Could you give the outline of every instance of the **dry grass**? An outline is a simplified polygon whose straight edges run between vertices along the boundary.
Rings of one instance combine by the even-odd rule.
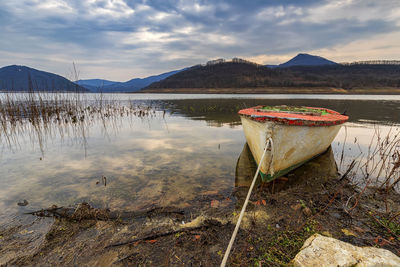
[[[358,154],[352,158],[346,155],[345,151],[349,145],[345,139],[342,149],[340,159],[340,169],[345,170],[342,175],[342,179],[347,178],[360,189],[359,192],[350,197],[345,205],[348,212],[352,211],[358,204],[363,194],[368,191],[374,193],[380,191],[387,194],[400,191],[400,130],[393,125],[385,134],[376,126],[372,137],[367,146],[360,145],[359,141],[355,138],[353,146],[358,149]],[[348,162],[347,166],[343,163]]]
[[[165,111],[159,111],[150,105],[139,105],[132,101],[121,101],[114,99],[112,95],[71,93],[60,93],[31,92],[27,93],[2,93],[0,96],[0,144],[12,147],[18,144],[18,137],[28,134],[32,140],[37,141],[42,151],[46,137],[53,137],[57,134],[63,139],[65,134],[71,135],[82,142],[85,147],[86,143],[86,133],[89,127],[100,120],[106,132],[109,128],[116,129],[118,120],[124,117],[131,117],[148,118],[156,116],[165,116]]]

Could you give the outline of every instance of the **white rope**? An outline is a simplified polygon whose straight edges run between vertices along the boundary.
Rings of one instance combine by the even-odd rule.
[[[271,156],[270,165],[272,164],[273,146],[273,142],[271,136],[266,142],[265,147],[256,172],[246,198],[240,214],[236,225],[234,230],[227,248],[225,252],[224,257],[221,264],[221,267],[225,267],[228,258],[232,247],[234,242],[242,220],[252,191],[259,173],[261,165],[263,161],[268,147],[271,146]],[[265,173],[268,174],[268,171]]]

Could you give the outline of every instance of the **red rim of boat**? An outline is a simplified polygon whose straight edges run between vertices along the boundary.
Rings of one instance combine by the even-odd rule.
[[[253,120],[261,122],[268,121],[272,121],[280,123],[289,125],[302,126],[328,126],[341,124],[347,121],[349,117],[332,110],[324,108],[312,107],[305,107],[305,108],[314,110],[319,111],[324,111],[325,115],[312,115],[296,113],[287,112],[271,111],[260,111],[264,106],[257,106],[251,108],[243,109],[238,112],[240,116],[241,115],[248,117]]]

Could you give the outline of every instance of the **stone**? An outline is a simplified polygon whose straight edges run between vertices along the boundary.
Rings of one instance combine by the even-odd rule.
[[[17,203],[18,206],[26,206],[30,203],[28,201],[24,199],[24,200]]]
[[[245,212],[241,223],[240,226],[241,229],[247,229],[247,230],[252,228],[254,223],[262,225],[267,225],[269,221],[270,217],[270,216],[265,210],[261,209],[257,209],[257,210]],[[232,223],[236,225],[237,222],[239,217],[239,212],[237,215],[232,218]]]
[[[304,214],[305,215],[309,217],[312,216],[312,212],[310,208],[306,207],[302,210]]]
[[[302,206],[299,202],[298,204],[294,205],[291,206],[292,209],[296,211],[302,208]]]
[[[341,229],[341,230],[343,233],[344,234],[347,236],[352,236],[357,237],[357,236],[352,230],[344,228],[345,229]]]
[[[315,234],[307,239],[300,251],[292,261],[291,265],[295,267],[318,266],[330,266],[335,267],[340,266],[346,267],[355,266],[359,267],[376,266],[400,266],[400,258],[388,250],[371,247],[358,247],[350,244],[330,237],[326,237],[318,234]]]

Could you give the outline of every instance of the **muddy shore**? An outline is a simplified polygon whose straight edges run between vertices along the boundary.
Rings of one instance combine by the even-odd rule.
[[[7,225],[0,227],[0,264],[12,266],[37,265],[164,266],[219,266],[247,192],[253,166],[243,151],[237,165],[235,190],[230,197],[214,192],[200,195],[185,208],[163,207],[149,207],[145,210],[129,213],[92,208],[89,204],[78,204],[72,207],[50,207],[41,213],[26,214],[18,225]],[[331,150],[290,173],[285,177],[268,184],[258,184],[253,194],[228,262],[229,266],[285,266],[292,260],[308,237],[315,233],[331,236],[358,246],[369,246],[382,247],[400,256],[400,196],[392,191],[388,193],[371,190],[362,194],[342,174],[338,174],[332,151]],[[65,212],[53,212],[63,208]]]

